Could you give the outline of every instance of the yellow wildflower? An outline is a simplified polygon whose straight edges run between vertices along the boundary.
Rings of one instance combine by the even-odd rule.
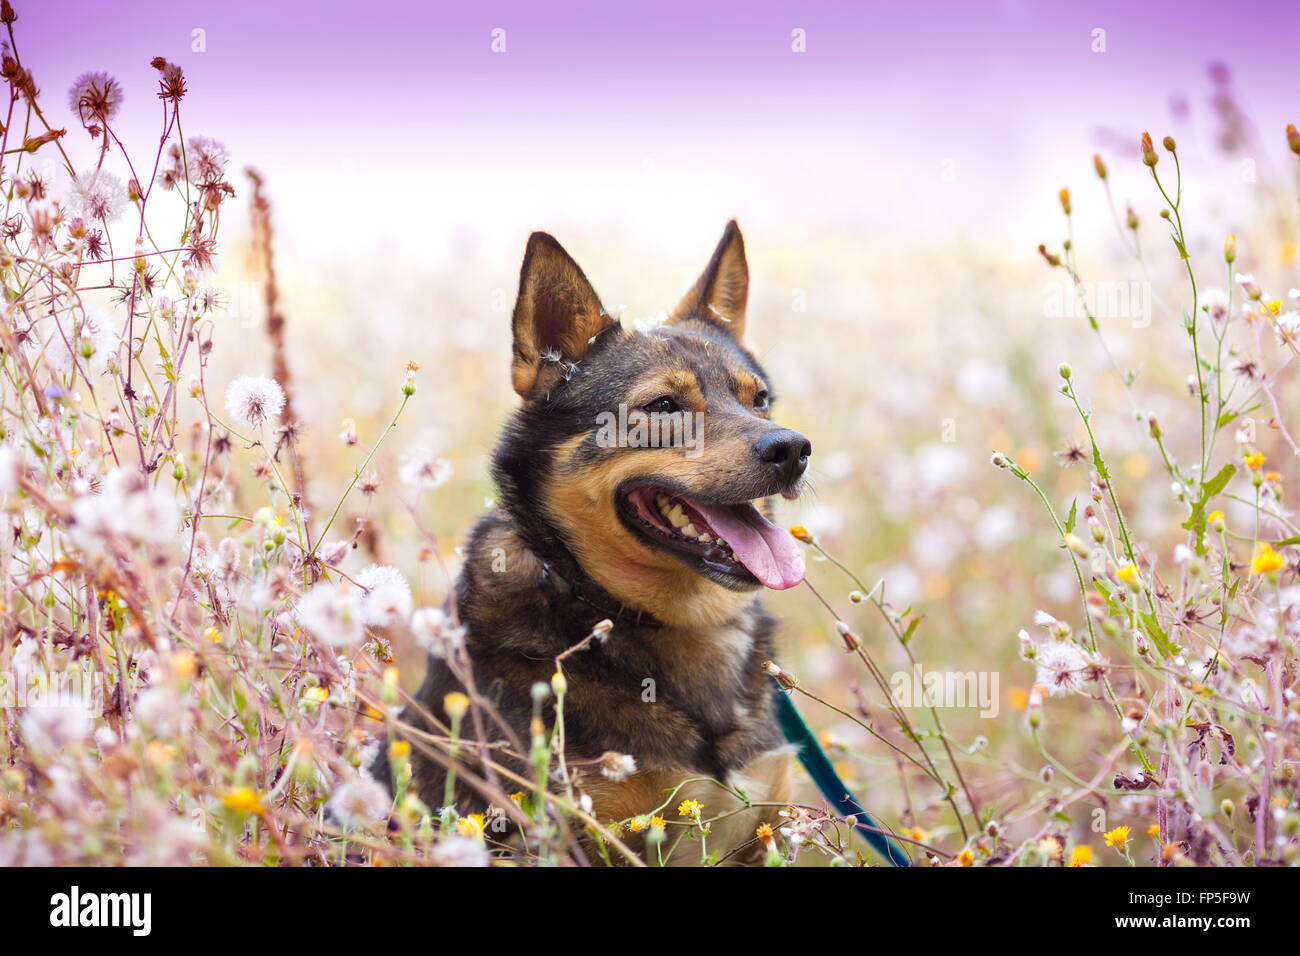
[[[324,687],[318,686],[307,688],[303,696],[305,700],[316,703],[323,703],[328,697],[328,692]]]
[[[698,820],[703,807],[697,800],[689,799],[682,802],[679,806],[677,811],[679,816],[692,818]]]
[[[227,793],[223,799],[223,803],[227,808],[237,812],[247,814],[260,815],[265,812],[264,806],[256,792],[247,786],[236,788]]]
[[[390,756],[400,759],[408,757],[411,751],[411,745],[408,741],[402,740],[396,740],[390,745],[389,750]]]
[[[1244,456],[1245,463],[1251,470],[1256,470],[1262,467],[1266,459],[1263,453],[1257,451],[1252,454]]]
[[[646,819],[643,817],[635,817],[626,824],[627,831],[631,833],[640,833],[646,828]]]
[[[1120,849],[1128,845],[1131,829],[1127,826],[1119,826],[1103,834],[1106,845],[1113,848]]]
[[[518,806],[521,806],[524,798],[524,794],[522,790],[509,795],[509,799]]]
[[[968,867],[973,864],[973,853],[969,848],[965,848],[958,856],[958,860],[961,866]]]
[[[1251,575],[1260,574],[1269,574],[1277,571],[1285,566],[1285,561],[1272,547],[1268,542],[1258,542],[1256,553],[1252,561],[1250,571]]]
[[[1159,839],[1159,833],[1160,831],[1159,824],[1153,824],[1147,829],[1148,836],[1154,839]]]
[[[662,831],[666,828],[666,822],[663,816],[659,815],[651,817],[650,825],[653,830]]]
[[[466,695],[460,692],[452,692],[445,695],[443,702],[444,710],[452,721],[458,721],[463,718],[470,706],[470,700]]]
[[[806,543],[811,543],[813,539],[812,536],[805,526],[801,525],[794,525],[789,528],[789,533],[795,538]]]
[[[1092,858],[1092,851],[1088,846],[1082,845],[1078,845],[1071,851],[1069,867],[1080,867],[1090,865]]]
[[[1059,841],[1053,838],[1044,838],[1039,841],[1039,848],[1050,860],[1059,860],[1061,852],[1061,846]]]
[[[462,818],[457,822],[456,829],[458,834],[462,836],[473,837],[482,837],[484,830],[484,814],[472,814]]]

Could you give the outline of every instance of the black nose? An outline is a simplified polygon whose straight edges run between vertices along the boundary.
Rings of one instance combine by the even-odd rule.
[[[800,478],[806,469],[811,450],[811,444],[804,436],[790,429],[778,429],[763,436],[754,444],[754,451],[760,462],[772,468],[784,483],[792,484]]]

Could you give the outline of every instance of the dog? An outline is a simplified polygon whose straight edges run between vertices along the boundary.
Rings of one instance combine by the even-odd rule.
[[[527,244],[512,321],[511,383],[522,402],[501,433],[491,462],[498,502],[472,529],[454,598],[476,689],[505,722],[477,726],[490,739],[523,741],[519,772],[532,778],[525,759],[534,715],[533,685],[552,681],[558,657],[598,630],[601,635],[563,660],[565,758],[599,823],[616,823],[656,812],[674,820],[681,800],[699,800],[705,820],[744,806],[711,778],[768,807],[746,809],[714,822],[707,843],[724,863],[757,863],[764,853],[754,831],[793,797],[792,756],[774,715],[772,678],[762,667],[771,657],[774,622],[755,596],[762,588],[787,589],[801,583],[805,567],[799,543],[768,520],[773,496],[796,499],[804,487],[811,446],[807,437],[772,421],[774,394],[770,379],[744,341],[749,275],[741,231],[732,220],[700,278],[661,325],[645,332],[628,329],[606,312],[583,271],[551,235],[534,232]],[[425,680],[404,718],[423,730],[450,726],[443,700],[466,687],[444,660],[431,655]],[[411,787],[429,807],[445,804],[445,765],[417,746],[411,750]],[[484,809],[482,800],[458,778],[454,798],[461,813]],[[669,862],[699,861],[693,846],[669,854]],[[623,832],[621,839],[645,854],[644,833]],[[475,769],[478,750],[462,743],[458,759]],[[541,711],[546,729],[554,724],[553,696]],[[685,833],[685,827],[668,827],[668,844]]]

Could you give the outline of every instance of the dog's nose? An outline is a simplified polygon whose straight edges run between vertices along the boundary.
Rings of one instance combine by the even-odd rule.
[[[763,436],[754,444],[754,451],[760,462],[774,469],[785,484],[792,484],[800,478],[806,469],[811,451],[811,444],[803,435],[790,429],[778,429]]]

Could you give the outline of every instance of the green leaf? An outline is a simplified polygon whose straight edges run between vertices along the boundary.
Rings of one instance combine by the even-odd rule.
[[[1194,531],[1196,535],[1198,554],[1205,554],[1204,537],[1207,519],[1204,510],[1210,499],[1221,492],[1236,473],[1236,466],[1229,463],[1224,465],[1215,476],[1201,483],[1200,494],[1188,518],[1182,525],[1183,529]]]
[[[1064,526],[1067,533],[1073,532],[1077,516],[1077,498],[1071,501],[1072,503],[1070,511]]]
[[[1147,612],[1139,615],[1146,631],[1161,652],[1164,657],[1169,658],[1174,657],[1178,651],[1168,638],[1166,633],[1159,625],[1154,612]]]

